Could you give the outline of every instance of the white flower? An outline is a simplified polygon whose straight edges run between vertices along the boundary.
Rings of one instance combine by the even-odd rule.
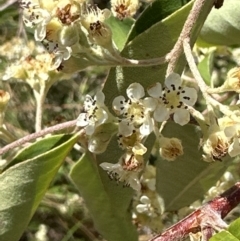
[[[39,5],[35,3],[30,1],[26,2],[24,1],[20,1],[20,5],[22,9],[23,7],[23,20],[26,26],[32,28],[34,27],[35,29],[34,35],[36,40],[38,41],[42,41],[45,38],[46,34],[46,25],[50,22],[51,18],[51,17],[50,13],[46,10],[41,8],[40,7]]]
[[[139,7],[140,6],[139,1],[140,0],[111,0],[111,11],[112,11],[114,16],[119,18],[121,20],[127,17],[130,17],[134,15]]]
[[[141,196],[140,200],[141,204],[138,204],[136,207],[137,212],[140,213],[149,213],[149,211],[151,207],[151,202],[149,198],[147,196],[143,195],[144,196]]]
[[[156,83],[156,85],[148,89],[149,95],[154,98],[157,103],[156,109],[154,111],[154,119],[159,122],[165,121],[169,118],[170,114],[173,114],[173,118],[175,122],[181,125],[184,125],[188,123],[190,119],[190,115],[188,109],[187,111],[187,106],[193,106],[197,99],[197,91],[193,88],[185,87],[181,87],[182,81],[179,75],[175,73],[172,73],[166,78],[165,83],[165,88],[162,89],[161,83]]]
[[[153,128],[153,120],[150,115],[150,112],[155,109],[156,103],[152,98],[148,98],[142,99],[145,94],[143,87],[138,83],[132,83],[127,89],[127,95],[129,99],[126,100],[124,96],[120,96],[116,97],[113,101],[113,108],[117,115],[121,115],[123,118],[119,124],[119,132],[126,136],[130,135],[135,128],[139,128],[141,134],[147,136],[152,132]]]
[[[117,181],[118,182],[123,182],[125,186],[129,186],[133,188],[135,190],[139,192],[141,189],[141,185],[139,179],[139,172],[142,171],[143,165],[143,160],[142,156],[137,156],[130,152],[125,153],[120,159],[118,163],[114,164],[105,162],[100,164],[104,171],[105,169],[112,180],[113,179]]]
[[[204,160],[208,162],[210,161],[221,160],[221,158],[222,158],[227,155],[229,148],[229,141],[224,132],[217,130],[219,131],[215,131],[209,135],[208,139],[204,142],[203,146],[203,150],[206,155],[203,156]]]
[[[148,196],[144,195],[143,194],[140,198],[140,205],[139,203],[136,207],[136,210],[138,213],[145,214],[150,217],[154,218],[158,216],[158,211],[160,208],[158,200],[153,200],[155,201],[155,205],[153,205],[152,200],[150,200]],[[155,196],[154,199],[157,199]]]
[[[224,130],[224,132],[227,138],[232,142],[229,147],[228,152],[228,154],[232,157],[234,157],[240,154],[240,142],[239,138],[240,134],[240,124],[238,123],[231,126],[226,127]]]
[[[93,7],[88,8],[85,13],[81,16],[81,23],[84,28],[85,28],[89,35],[89,39],[91,42],[99,45],[105,47],[112,43],[112,33],[110,28],[104,22],[106,19],[110,17],[111,13],[108,9],[101,10],[95,6],[91,6]]]
[[[99,91],[93,99],[91,96],[87,95],[84,104],[84,109],[87,113],[81,113],[78,118],[77,121],[77,126],[85,127],[85,130],[87,135],[91,135],[93,134],[96,127],[102,124],[107,121],[108,117],[107,110],[106,112],[104,103],[105,97],[102,91]]]

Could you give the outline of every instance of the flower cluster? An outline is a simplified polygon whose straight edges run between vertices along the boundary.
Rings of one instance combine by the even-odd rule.
[[[29,42],[23,49],[22,47],[22,52],[16,47],[16,51],[19,56],[20,57],[13,60],[11,59],[14,57],[6,55],[7,59],[11,61],[11,65],[7,66],[4,74],[2,77],[3,80],[13,79],[23,81],[29,84],[32,88],[34,90],[38,92],[40,88],[48,86],[49,87],[56,81],[65,78],[66,76],[65,74],[61,73],[54,69],[52,69],[52,62],[53,56],[45,51],[43,47],[34,45],[33,42]],[[0,48],[4,49],[7,46],[1,46]],[[16,43],[16,38],[12,41]],[[19,40],[20,43],[23,40]]]
[[[48,52],[54,55],[53,62],[53,67],[60,70],[64,69],[64,63],[72,57],[84,58],[95,63],[106,63],[106,61],[112,62],[116,57],[117,50],[112,38],[112,33],[111,28],[107,25],[106,21],[111,15],[111,11],[107,9],[101,10],[96,6],[88,6],[85,0],[62,0],[56,1],[52,0],[48,1],[32,0],[27,1],[21,0],[19,2],[22,9],[23,21],[27,27],[34,29],[34,36],[37,41],[42,41]],[[121,19],[125,17],[132,16],[136,11],[138,7],[138,1],[127,1],[113,1],[112,6],[115,6],[111,9],[114,13],[118,12],[117,17],[121,15]]]
[[[108,163],[102,163],[101,167],[108,172],[111,178],[129,185],[136,190],[140,191],[141,187],[138,180],[139,174],[144,168],[143,160],[143,156],[147,151],[144,142],[148,136],[153,132],[155,133],[160,145],[160,154],[165,160],[173,161],[183,154],[183,148],[179,139],[175,138],[169,138],[159,137],[158,131],[159,123],[166,121],[173,115],[173,120],[178,124],[183,125],[187,124],[190,119],[190,115],[188,111],[188,106],[192,106],[197,101],[197,93],[195,89],[183,86],[179,75],[174,73],[166,78],[164,87],[159,83],[146,89],[149,96],[146,96],[144,88],[141,84],[137,83],[130,84],[126,91],[126,96],[120,95],[113,99],[112,108],[116,115],[115,117],[110,113],[104,103],[104,94],[100,92],[93,98],[87,95],[84,105],[84,113],[80,114],[77,121],[77,125],[85,128],[85,132],[89,136],[90,144],[88,147],[89,150],[97,149],[99,154],[99,148],[95,148],[101,138],[98,129],[105,124],[108,129],[108,122],[113,122],[118,123],[118,129],[116,131],[119,147],[125,152],[116,164]],[[101,133],[106,133],[102,127]],[[92,140],[94,140],[94,149]]]

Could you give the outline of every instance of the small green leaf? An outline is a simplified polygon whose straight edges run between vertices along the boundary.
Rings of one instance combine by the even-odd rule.
[[[106,20],[107,25],[108,24],[112,31],[113,37],[113,39],[118,48],[119,51],[123,51],[122,50],[125,44],[130,30],[135,21],[135,20],[131,18],[127,18],[123,20],[122,21],[112,16]]]
[[[77,140],[79,136],[66,135],[57,135],[40,141],[33,144],[33,145],[26,148],[14,159],[11,166],[0,175],[0,240],[5,241],[18,241],[23,233],[46,191],[49,185],[55,176],[63,161],[70,150]]]
[[[211,236],[210,241],[239,241],[239,239],[234,237],[232,234],[227,231],[220,231],[222,232],[218,233],[212,237]]]
[[[202,152],[199,148],[200,139],[197,127],[189,124],[184,126],[181,126],[172,122],[168,122],[163,131],[163,135],[170,138],[175,137],[182,141],[184,155],[179,157],[174,161],[169,162],[160,158],[156,161],[157,169],[157,190],[163,198],[165,203],[165,207],[167,211],[174,211],[190,204],[196,200],[202,197],[207,190],[216,183],[223,174],[227,167],[231,162],[227,161],[211,163],[204,162],[202,159]]]
[[[117,187],[116,182],[110,180],[105,173],[97,164],[93,157],[90,153],[86,153],[73,167],[70,174],[71,178],[79,190],[86,203],[87,206],[93,218],[95,226],[107,241],[137,241],[137,233],[131,222],[131,216],[128,210],[132,196],[133,190],[129,188],[124,188],[121,184]],[[107,162],[110,160],[104,160]]]
[[[207,44],[214,45],[228,45],[226,46],[235,45],[239,45],[240,25],[239,18],[240,0],[229,0],[224,2],[223,6],[219,9],[213,9],[209,15],[202,29],[198,40],[198,44],[201,45]]]
[[[210,85],[212,73],[213,67],[214,51],[216,50],[214,50],[212,51],[207,54],[206,55],[199,63],[198,66],[199,71],[201,75],[207,84]]]
[[[56,135],[46,138],[44,138],[40,140],[25,148],[24,148],[18,153],[17,154],[10,163],[4,170],[5,170],[14,165],[29,159],[31,159],[39,155],[41,155],[48,152],[48,151],[53,149],[69,140],[70,135]]]
[[[132,40],[138,35],[142,33],[148,29],[156,23],[160,22],[162,20],[170,15],[183,6],[184,4],[182,0],[170,0],[172,1],[166,0],[157,0],[148,5],[148,6],[142,13],[137,20],[137,24],[134,25],[130,35],[128,39],[128,42]]]

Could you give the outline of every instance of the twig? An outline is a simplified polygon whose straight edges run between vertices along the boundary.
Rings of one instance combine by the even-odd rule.
[[[148,241],[179,241],[187,237],[191,233],[196,233],[200,231],[204,231],[203,234],[209,235],[209,230],[213,229],[219,231],[227,227],[226,223],[222,220],[230,211],[240,203],[240,182],[237,182],[234,186],[229,189],[222,194],[195,211],[193,212],[185,218],[174,225],[161,234],[156,236]]]
[[[53,126],[47,128],[38,132],[31,134],[28,135],[11,143],[0,149],[0,155],[1,155],[12,149],[13,149],[22,145],[33,140],[43,136],[47,134],[53,133],[53,132],[65,129],[76,126],[76,120],[71,120],[73,121],[70,121]]]
[[[192,8],[186,20],[180,35],[174,47],[168,55],[169,62],[166,75],[167,76],[173,72],[176,66],[177,62],[183,51],[183,40],[190,37],[191,34],[194,26],[198,19],[202,9],[204,7],[205,3],[209,2],[209,0],[196,0],[194,3]],[[214,1],[214,0],[211,0],[213,5]]]
[[[190,69],[193,75],[196,80],[201,91],[208,104],[210,104],[215,107],[217,108],[223,113],[228,116],[230,116],[232,115],[232,111],[230,110],[228,106],[222,104],[217,101],[208,94],[208,90],[209,88],[205,83],[201,75],[200,74],[194,59],[191,48],[190,43],[190,38],[187,38],[183,40],[183,42],[184,52]]]

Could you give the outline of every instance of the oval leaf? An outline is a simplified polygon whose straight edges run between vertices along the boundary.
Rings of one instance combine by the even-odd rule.
[[[124,240],[129,241],[133,241],[137,240],[137,233],[131,222],[131,216],[128,212],[128,208],[130,203],[133,192],[131,188],[123,188],[122,185],[117,186],[109,179],[104,171],[100,169],[93,157],[90,153],[87,153],[74,165],[71,171],[70,176],[82,195],[93,218],[95,226],[100,233],[102,234],[104,238],[110,241],[120,241]]]
[[[77,140],[79,136],[66,135],[58,135],[48,138],[46,138],[24,149],[13,161],[14,164],[2,173],[0,175],[0,240],[6,241],[18,241],[23,233],[46,191],[49,185],[55,176],[63,161],[70,150]]]
[[[170,162],[160,158],[156,161],[157,167],[157,192],[163,197],[165,204],[165,209],[168,211],[175,211],[185,206],[189,205],[196,200],[201,198],[206,191],[216,183],[226,170],[227,167],[231,162],[226,161],[222,162],[209,163],[202,161],[202,152],[199,148],[200,138],[194,125],[179,126],[179,125],[172,122],[168,122],[163,131],[163,135],[170,138],[175,137],[181,140],[183,145],[184,155],[179,157],[174,161]]]
[[[228,45],[226,46],[235,45],[239,45],[240,25],[239,17],[240,1],[238,0],[226,0],[223,5],[220,9],[213,9],[209,15],[202,29],[198,42],[201,46],[205,43],[212,45]]]

